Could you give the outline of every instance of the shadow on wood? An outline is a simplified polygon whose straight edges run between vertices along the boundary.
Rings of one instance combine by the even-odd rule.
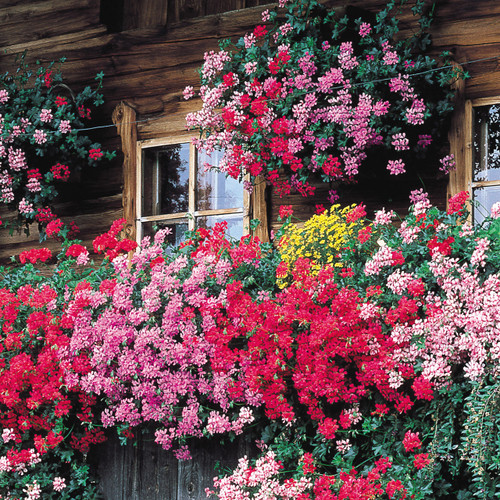
[[[213,488],[213,477],[217,475],[219,470],[229,467],[235,468],[239,457],[251,454],[251,447],[243,438],[224,445],[213,442],[204,441],[190,445],[192,460],[180,461],[175,458],[172,452],[163,450],[160,445],[155,443],[153,433],[138,434],[136,442],[121,446],[117,437],[113,436],[106,442],[94,448],[89,456],[89,460],[95,466],[99,479],[99,486],[105,500],[197,500],[206,499],[205,488]]]

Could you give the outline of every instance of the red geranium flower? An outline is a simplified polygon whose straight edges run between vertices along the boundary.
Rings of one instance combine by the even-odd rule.
[[[59,107],[63,106],[68,104],[68,102],[66,98],[65,97],[57,96],[55,100],[55,104]]]

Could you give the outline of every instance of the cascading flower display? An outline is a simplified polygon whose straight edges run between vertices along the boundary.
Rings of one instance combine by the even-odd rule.
[[[427,30],[431,20],[423,0],[417,0],[412,6],[415,28],[409,38],[401,34],[394,14],[406,1],[389,1],[384,9],[376,15],[360,12],[335,13],[315,0],[301,1],[280,1],[280,9],[263,12],[262,24],[233,45],[231,41],[221,42],[220,52],[208,51],[201,69],[201,85],[198,94],[202,102],[202,109],[187,116],[188,127],[201,131],[197,145],[209,153],[216,149],[223,150],[223,157],[217,168],[234,178],[263,176],[282,195],[295,191],[305,196],[313,195],[315,189],[310,180],[315,177],[331,184],[355,180],[365,163],[371,167],[382,157],[390,174],[398,175],[422,165],[422,156],[439,146],[443,120],[452,109],[452,93],[448,82],[460,75],[449,65],[440,66],[427,53],[431,42]],[[453,166],[453,158],[449,155],[435,168],[448,171]],[[191,86],[183,93],[187,100],[196,94]],[[332,189],[330,199],[335,200],[337,195]]]
[[[108,403],[101,417],[104,427],[123,425],[134,427],[142,423],[153,422],[157,425],[155,441],[167,450],[177,443],[184,443],[186,438],[232,431],[240,434],[245,423],[254,420],[250,410],[237,411],[233,419],[228,419],[226,413],[231,405],[230,374],[208,371],[209,362],[215,353],[205,334],[214,326],[214,319],[225,305],[227,283],[231,276],[232,263],[229,256],[217,258],[212,249],[220,240],[220,230],[216,226],[212,235],[208,232],[197,249],[185,244],[183,248],[192,250],[192,255],[181,254],[170,260],[165,260],[162,243],[167,231],[159,231],[152,245],[147,239],[128,264],[126,257],[114,257],[113,264],[116,275],[112,283],[103,284],[96,290],[81,288],[68,303],[64,319],[72,325],[73,331],[65,356],[68,365],[83,355],[91,361],[82,372],[67,373],[67,384],[81,386],[88,393],[102,396]],[[175,451],[178,456],[187,457],[183,447]],[[255,393],[250,401],[257,405],[260,397]],[[237,263],[246,260],[238,255]],[[99,245],[102,239],[98,237],[94,243]],[[208,415],[206,406],[212,407]]]
[[[59,66],[64,60],[44,66],[37,64],[36,69],[30,69],[22,56],[19,62],[18,71],[12,74],[6,73],[0,76],[0,202],[17,213],[17,219],[6,221],[5,226],[15,227],[36,222],[43,228],[51,219],[40,216],[39,209],[45,209],[58,195],[58,186],[69,180],[71,172],[80,169],[86,165],[96,165],[102,158],[111,159],[115,153],[101,152],[100,145],[96,143],[86,134],[78,131],[90,123],[92,110],[104,102],[99,90],[102,86],[103,74],[96,75],[96,88],[87,87],[76,94],[65,84]]]
[[[274,247],[247,236],[236,242],[226,239],[224,224],[191,232],[178,249],[164,244],[166,229],[143,241],[130,257],[133,243],[120,239],[121,219],[94,241],[95,249],[107,254],[99,266],[89,265],[89,250],[79,242],[64,241],[53,275],[36,273],[46,255],[26,254],[19,269],[1,270],[0,307],[0,427],[0,495],[19,499],[28,491],[43,498],[77,495],[84,487],[88,498],[98,498],[83,456],[113,430],[125,441],[146,425],[159,445],[172,450],[179,459],[189,459],[192,440],[232,438],[237,435],[257,437],[261,451],[253,458],[242,458],[232,473],[217,479],[208,492],[224,498],[277,498],[325,499],[412,498],[416,499],[460,497],[465,492],[497,494],[499,421],[497,417],[500,280],[499,218],[490,217],[478,228],[468,224],[465,192],[451,199],[446,213],[431,206],[424,192],[417,192],[408,214],[397,227],[390,224],[394,214],[381,210],[369,224],[363,205],[325,210],[300,230],[287,228],[293,213],[284,206],[285,234]],[[339,228],[338,238],[329,246],[317,223]],[[298,255],[286,262],[285,282],[279,278],[289,244]]]

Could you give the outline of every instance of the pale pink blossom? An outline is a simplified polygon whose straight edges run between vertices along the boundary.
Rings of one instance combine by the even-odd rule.
[[[15,440],[15,433],[13,428],[4,428],[2,432],[2,438],[4,442],[5,443],[6,443],[12,440]]]
[[[35,177],[30,177],[32,178],[29,178],[27,183],[26,186],[28,190],[29,191],[34,193],[36,192],[40,192],[42,188],[41,187],[40,180]]]
[[[53,483],[53,488],[54,490],[59,492],[63,490],[66,486],[65,479],[57,476],[57,477],[54,478]]]
[[[454,169],[456,165],[455,158],[453,154],[451,154],[444,157],[439,160],[441,165],[439,169],[445,173],[448,173]]]
[[[406,111],[405,115],[407,120],[409,124],[416,125],[422,125],[424,122],[424,115],[427,108],[423,100],[423,99],[414,98],[410,108]]]
[[[394,147],[396,151],[408,150],[409,148],[409,141],[405,133],[400,133],[392,135],[392,141],[391,143]]]
[[[397,175],[401,174],[405,172],[405,166],[404,162],[400,159],[396,160],[389,160],[388,165],[387,163],[387,168],[391,174],[396,175]]]
[[[72,128],[69,120],[61,120],[59,126],[59,131],[63,134],[69,133],[70,132]]]
[[[43,144],[47,141],[47,134],[42,130],[36,129],[33,135],[33,137],[36,143],[40,145]]]
[[[497,202],[493,204],[491,208],[491,216],[492,218],[497,219],[499,216],[500,218],[500,202]]]
[[[11,169],[15,171],[20,171],[27,168],[28,166],[26,162],[26,159],[24,151],[20,149],[15,149],[10,147],[8,151],[8,162]]]
[[[393,210],[388,211],[388,213],[384,208],[380,210],[379,210],[375,213],[375,217],[374,224],[377,225],[387,225],[391,224],[395,216],[395,214]]]
[[[370,24],[365,22],[366,23],[361,23],[359,30],[359,34],[361,38],[365,38],[371,31],[371,29],[372,29]]]
[[[41,121],[44,123],[48,123],[49,122],[53,119],[53,115],[50,109],[44,109],[46,108],[42,109],[39,116]]]
[[[24,198],[19,202],[18,209],[19,213],[22,214],[27,215],[31,214],[34,210],[33,208],[33,204],[29,202]]]
[[[185,100],[188,100],[194,96],[194,91],[193,86],[186,86],[183,91],[183,96]]]
[[[352,446],[349,439],[345,439],[341,440],[336,440],[336,447],[338,452],[344,454],[349,450]]]

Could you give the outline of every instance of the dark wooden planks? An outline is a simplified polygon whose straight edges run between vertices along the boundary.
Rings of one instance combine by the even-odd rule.
[[[150,432],[142,434],[139,430],[133,441],[122,447],[116,436],[112,435],[108,441],[92,449],[89,458],[99,476],[99,486],[105,500],[199,500],[206,499],[205,488],[213,488],[213,477],[217,475],[216,468],[219,464],[224,467],[236,466],[238,458],[253,453],[253,448],[242,439],[225,445],[206,441],[189,444],[193,460],[178,461],[171,451],[166,451],[154,442],[154,434]]]
[[[123,156],[123,180],[122,201],[124,212],[124,218],[128,221],[125,228],[125,233],[127,237],[135,240],[136,232],[135,222],[136,214],[136,201],[137,159],[137,133],[136,114],[134,109],[125,103],[120,103],[115,110],[113,114],[113,121],[117,126],[118,133],[121,138],[121,149]]]
[[[0,32],[0,46],[24,43],[31,41],[89,29],[97,26],[99,22],[99,0],[52,0],[50,1],[22,2],[0,8],[0,24],[2,28]]]
[[[125,0],[124,5],[122,29],[127,30],[138,28],[145,28],[157,26],[165,26],[167,22],[167,18],[168,2],[164,0]]]

